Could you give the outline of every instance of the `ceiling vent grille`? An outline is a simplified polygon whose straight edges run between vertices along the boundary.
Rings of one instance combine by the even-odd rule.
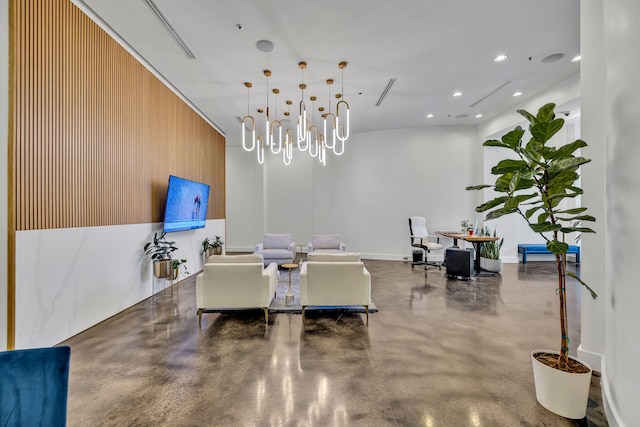
[[[492,91],[469,106],[470,108],[474,107],[494,94],[512,82],[509,80],[504,83]]]
[[[376,107],[380,106],[384,99],[395,82],[397,78],[391,78],[382,93],[375,105]]]
[[[191,59],[195,59],[195,56],[191,50],[186,43],[178,33],[177,31],[158,7],[153,0],[143,0],[145,3],[160,22],[164,28],[175,41],[182,50],[187,57]]]

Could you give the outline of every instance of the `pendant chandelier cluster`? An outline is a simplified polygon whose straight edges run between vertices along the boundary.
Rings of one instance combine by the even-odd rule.
[[[275,115],[270,116],[269,91],[269,78],[271,74],[271,70],[264,70],[264,74],[267,80],[266,106],[257,110],[260,115],[258,121],[249,113],[249,93],[252,86],[251,82],[243,83],[247,90],[247,115],[242,118],[242,146],[247,151],[256,151],[258,162],[264,164],[265,150],[277,155],[281,154],[285,165],[289,165],[293,157],[293,147],[295,143],[299,152],[307,152],[325,166],[327,154],[340,155],[344,153],[345,142],[349,137],[349,105],[344,99],[344,70],[348,63],[344,61],[337,64],[342,73],[342,92],[336,95],[335,114],[331,112],[331,104],[325,114],[325,107],[318,107],[322,120],[321,131],[315,126],[316,96],[310,96],[308,100],[312,102],[311,117],[308,117],[304,91],[307,87],[304,81],[304,70],[307,66],[306,62],[298,63],[302,76],[302,81],[299,85],[301,92],[301,98],[299,102],[299,112],[295,128],[291,129],[291,100],[285,101],[288,108],[282,115],[290,120],[278,120],[277,97],[280,89],[275,88],[271,91],[275,96]],[[326,83],[329,89],[329,104],[331,101],[331,85],[335,82],[327,78]],[[258,122],[258,136],[256,136],[256,122]],[[285,127],[282,122],[289,123]],[[262,113],[266,113],[263,120]]]

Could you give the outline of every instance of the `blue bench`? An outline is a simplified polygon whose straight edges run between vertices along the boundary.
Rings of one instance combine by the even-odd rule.
[[[527,263],[527,254],[550,254],[552,253],[546,249],[546,244],[518,244],[518,253],[522,253],[522,263],[525,264]],[[576,263],[580,264],[580,247],[575,245],[569,245],[569,249],[566,254],[575,254],[576,258]]]

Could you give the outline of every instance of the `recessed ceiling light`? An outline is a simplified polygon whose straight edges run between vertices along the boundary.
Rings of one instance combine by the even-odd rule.
[[[500,54],[494,58],[494,62],[504,62],[508,57],[508,56],[504,54]]]
[[[581,55],[578,55],[573,58],[572,58],[571,62],[580,62],[581,60]]]
[[[523,93],[519,91],[512,94],[514,95],[511,96],[515,97],[518,97],[522,95]]]
[[[475,118],[480,118],[484,116],[481,114],[477,114],[476,113]]]
[[[458,91],[455,92],[451,95],[454,97],[458,97],[462,96],[462,92]]]
[[[430,113],[431,114],[427,114],[426,117],[427,118],[433,118],[434,116],[434,115]]]

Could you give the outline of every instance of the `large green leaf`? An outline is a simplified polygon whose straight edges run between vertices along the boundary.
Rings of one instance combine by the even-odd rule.
[[[556,104],[554,103],[548,103],[541,107],[538,112],[536,116],[539,122],[549,121],[553,120],[555,116],[554,112]]]
[[[571,277],[575,279],[590,292],[592,299],[596,299],[598,295],[597,294],[593,289],[588,286],[585,282],[574,273],[567,270],[566,274]]]
[[[562,227],[560,231],[566,234],[569,233],[573,232],[584,233],[595,233],[595,231],[590,228],[586,227]]]
[[[573,154],[577,150],[587,146],[586,142],[579,139],[571,143],[565,145],[555,150],[553,154],[548,157],[550,158],[557,159],[567,157]]]
[[[548,249],[551,253],[558,254],[563,254],[567,252],[569,248],[569,245],[563,242],[561,242],[557,240],[551,240],[546,243],[547,251]]]
[[[540,204],[536,206],[527,210],[525,213],[525,217],[528,219],[530,219],[533,215],[534,214],[541,209],[542,209],[542,205]]]
[[[578,207],[580,208],[575,208],[559,211],[555,211],[554,214],[578,214],[586,211],[588,209],[585,207]]]
[[[564,218],[566,217],[556,217],[556,219],[563,221],[577,221],[581,220],[594,222],[596,221],[595,217],[594,217],[590,215],[579,215],[571,217]]]
[[[488,140],[483,143],[483,146],[489,146],[507,148],[511,148],[508,144],[498,140]]]
[[[564,158],[553,160],[550,164],[548,170],[548,174],[553,175],[558,174],[566,170],[576,168],[591,161],[591,159],[587,159],[582,157],[572,157],[568,158]]]
[[[501,196],[503,197],[498,197],[491,200],[477,207],[476,210],[478,212],[484,212],[495,207],[503,204],[508,198],[508,196]]]
[[[517,212],[517,208],[515,209],[508,209],[500,208],[502,209],[497,209],[488,213],[486,217],[487,220],[499,218],[499,217]]]
[[[527,119],[531,124],[534,124],[538,122],[538,119],[533,115],[525,110],[517,110],[517,112]]]
[[[515,209],[513,208],[518,208],[521,202],[525,201],[537,196],[539,194],[535,193],[533,194],[521,195],[513,196],[515,197],[510,197],[506,200],[504,208],[508,210]]]
[[[549,214],[545,209],[543,212],[538,215],[537,219],[537,223],[542,223],[546,222],[549,218],[550,215]]]
[[[530,224],[530,227],[534,232],[541,233],[549,232],[554,231],[558,231],[561,229],[561,225],[557,224],[553,224],[547,221],[546,222]]]
[[[491,169],[491,173],[495,175],[499,174],[503,174],[509,172],[514,172],[522,170],[528,170],[527,166],[527,162],[522,160],[504,159],[506,160],[501,160],[498,164]]]
[[[469,186],[464,189],[469,190],[479,190],[493,187],[493,185],[485,184],[481,184],[483,185]]]
[[[514,150],[521,145],[521,138],[525,131],[519,126],[518,126],[506,134],[502,138],[502,142],[507,143],[508,147]]]
[[[531,133],[534,138],[544,144],[549,140],[563,127],[564,120],[560,118],[552,121],[541,121],[534,125],[530,129]],[[548,149],[545,154],[551,152]]]

